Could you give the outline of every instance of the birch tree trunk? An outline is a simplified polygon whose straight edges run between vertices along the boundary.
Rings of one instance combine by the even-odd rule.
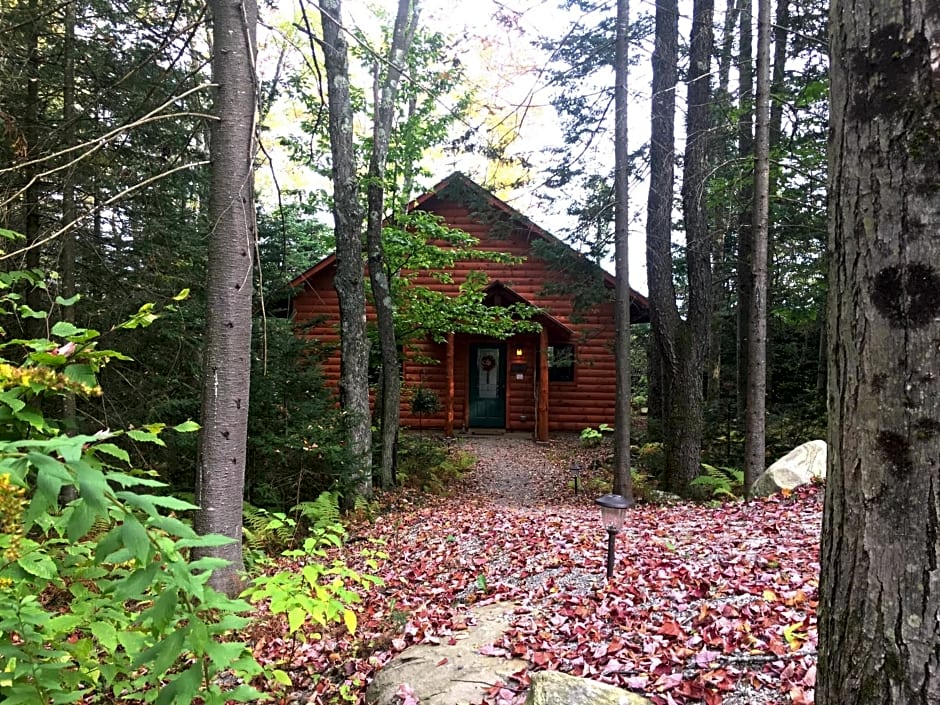
[[[940,165],[940,5],[934,0],[836,0],[831,7],[831,94],[829,252],[829,462],[822,536],[817,705],[925,705],[940,702],[940,381],[937,346],[940,335]]]
[[[367,497],[372,496],[371,423],[368,382],[369,341],[367,336],[362,231],[363,220],[354,161],[353,127],[347,47],[342,26],[342,0],[322,0],[319,4],[323,31],[324,62],[328,81],[328,110],[334,196],[333,206],[337,269],[334,284],[339,299],[340,319],[340,400],[345,416],[345,431],[347,447],[352,459],[357,493]]]
[[[239,575],[243,570],[242,545],[242,507],[244,487],[250,371],[252,282],[256,232],[253,184],[257,90],[255,69],[257,10],[255,0],[210,0],[209,7],[213,25],[212,72],[216,88],[210,148],[211,170],[210,174],[206,343],[203,379],[199,461],[197,466],[195,528],[200,534],[217,533],[233,538],[232,544],[195,552],[196,556],[211,555],[227,559],[231,564],[214,572],[209,584],[228,595],[239,593]]]
[[[632,504],[633,498],[630,456],[631,395],[630,362],[630,295],[628,246],[629,224],[629,157],[628,140],[629,0],[617,0],[617,13],[615,61],[615,186],[615,260],[616,286],[616,337],[615,344],[616,370],[615,447],[613,492],[622,496]]]

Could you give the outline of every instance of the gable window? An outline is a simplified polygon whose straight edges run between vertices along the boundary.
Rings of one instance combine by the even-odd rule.
[[[554,381],[565,382],[574,381],[575,355],[575,345],[567,344],[548,345],[548,366],[549,380]]]

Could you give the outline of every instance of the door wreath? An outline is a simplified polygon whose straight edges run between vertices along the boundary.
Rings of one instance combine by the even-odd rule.
[[[484,355],[480,361],[480,366],[482,370],[488,372],[495,368],[496,364],[495,358],[491,355]]]

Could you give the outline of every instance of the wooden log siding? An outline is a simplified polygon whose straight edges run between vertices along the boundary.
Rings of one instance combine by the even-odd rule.
[[[525,258],[521,263],[505,264],[476,261],[459,261],[450,271],[454,281],[445,285],[426,272],[416,276],[416,283],[454,296],[470,271],[486,271],[490,282],[497,282],[529,301],[572,331],[571,339],[558,339],[549,331],[547,345],[570,344],[575,346],[574,381],[548,381],[547,432],[567,431],[580,432],[584,427],[613,422],[615,397],[614,324],[614,302],[602,303],[572,321],[572,303],[563,297],[542,295],[544,285],[561,275],[531,253],[531,242],[543,236],[537,232],[515,229],[507,236],[493,235],[488,226],[476,220],[465,206],[434,195],[422,203],[421,208],[440,214],[452,227],[458,227],[479,239],[479,250],[506,252]],[[404,389],[401,418],[403,426],[417,428],[419,421],[410,410],[411,390],[420,385],[435,391],[442,403],[439,413],[420,419],[424,428],[451,432],[468,426],[468,344],[493,340],[459,334],[453,336],[453,358],[449,361],[447,345],[425,341],[416,346],[420,354],[439,360],[437,365],[422,365],[406,360],[404,367]],[[506,430],[535,432],[538,415],[536,392],[539,372],[540,334],[529,333],[506,340],[507,379]],[[338,343],[338,301],[333,286],[333,265],[317,267],[307,279],[292,305],[297,323],[305,323],[323,317],[323,321],[306,331],[305,335],[325,343]],[[339,374],[338,350],[324,362],[323,371],[328,384],[336,384]],[[521,381],[510,373],[517,347],[521,347],[526,370]],[[448,394],[453,389],[452,405],[448,407]],[[447,373],[452,364],[452,377]]]

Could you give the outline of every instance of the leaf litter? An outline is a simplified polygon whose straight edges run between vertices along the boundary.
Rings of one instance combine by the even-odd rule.
[[[497,658],[523,658],[530,667],[487,690],[485,705],[517,705],[524,702],[531,672],[551,669],[612,684],[642,694],[657,705],[765,705],[769,703],[812,704],[815,681],[818,548],[823,492],[815,485],[750,503],[639,505],[629,511],[625,527],[617,537],[615,575],[605,581],[606,536],[590,496],[573,494],[567,468],[573,441],[538,446],[527,438],[487,437],[460,441],[478,457],[477,467],[457,483],[449,497],[416,497],[400,490],[385,497],[386,510],[349,528],[354,538],[338,554],[354,569],[379,575],[386,584],[362,595],[355,633],[311,627],[304,643],[293,644],[275,619],[263,620],[254,633],[256,658],[289,672],[293,684],[282,702],[365,702],[366,687],[376,671],[411,644],[455,643],[473,621],[472,607],[506,600],[516,605],[504,636],[480,651]],[[376,572],[365,563],[363,545],[384,552]],[[409,686],[398,695],[401,703],[415,700]]]

